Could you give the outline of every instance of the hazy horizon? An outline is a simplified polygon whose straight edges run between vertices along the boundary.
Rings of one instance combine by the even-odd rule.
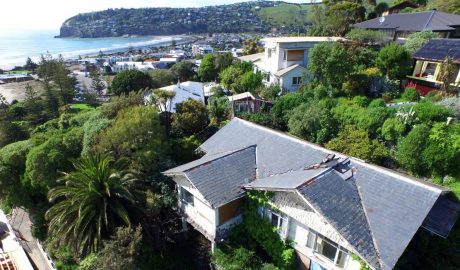
[[[31,30],[58,30],[63,22],[67,19],[80,13],[104,10],[111,8],[132,8],[155,7],[198,7],[216,5],[237,3],[247,1],[239,0],[182,0],[178,1],[162,0],[81,0],[76,1],[42,0],[40,1],[8,1],[2,4],[3,13],[0,17],[0,31]],[[290,0],[285,2],[298,3],[309,3],[313,0]]]

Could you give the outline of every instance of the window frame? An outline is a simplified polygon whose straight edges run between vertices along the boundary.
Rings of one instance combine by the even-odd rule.
[[[292,77],[292,86],[298,86],[302,84],[302,77],[296,76],[297,77]]]
[[[330,239],[320,234],[309,228],[305,245],[307,248],[311,249],[314,254],[326,259],[329,263],[330,261],[335,266],[340,268],[344,268],[346,266],[347,258],[349,255],[349,251],[337,243],[336,243]],[[336,248],[336,252],[335,253],[334,258],[332,261],[330,258],[318,251],[318,239]],[[343,266],[339,265],[339,254],[342,253],[345,255],[343,261]],[[313,245],[311,248],[309,245],[309,240],[313,241]],[[311,236],[314,238],[309,239],[310,237]]]
[[[185,204],[186,205],[194,206],[194,202],[195,198],[193,194],[186,190],[185,188],[181,187],[181,194],[180,196],[181,202]],[[191,197],[191,201],[190,201],[186,199],[190,199]]]

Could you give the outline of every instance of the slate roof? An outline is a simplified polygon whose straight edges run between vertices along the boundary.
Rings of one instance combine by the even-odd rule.
[[[407,246],[430,212],[440,195],[449,191],[441,187],[418,181],[414,179],[377,166],[367,164],[361,160],[350,158],[350,166],[354,168],[353,178],[346,181],[341,178],[341,183],[334,173],[313,182],[308,186],[298,189],[307,201],[311,201],[317,211],[321,212],[327,221],[355,248],[357,253],[369,263],[379,269],[392,269]],[[337,158],[346,159],[344,155],[327,150],[317,145],[306,142],[286,134],[242,120],[235,118],[199,147],[206,153],[206,157],[250,146],[255,146],[256,166],[256,179],[251,186],[275,185],[274,181],[263,178],[281,179],[281,174],[288,176],[284,183],[277,185],[286,188],[296,186],[302,179],[306,179],[310,176],[293,173],[310,165],[317,164],[323,160],[326,155],[333,153]],[[228,167],[239,168],[243,163],[236,163]],[[213,170],[218,175],[225,175],[217,170]],[[355,216],[353,220],[348,217]]]
[[[452,58],[455,62],[460,63],[460,39],[432,39],[426,44],[421,48],[413,54],[413,58],[417,59],[428,60],[440,61],[444,61],[446,57]]]
[[[383,17],[385,20],[381,23],[380,18],[376,18],[359,23],[353,25],[355,28],[374,29],[394,29],[397,31],[407,31],[411,32],[427,30],[436,31],[454,31],[456,26],[460,26],[460,16],[458,15],[446,13],[434,10],[430,11],[410,13],[401,13],[393,14]]]
[[[170,176],[181,174],[185,175],[198,190],[212,207],[216,207],[236,199],[244,195],[244,191],[241,186],[255,179],[256,161],[255,146],[248,146],[248,147],[232,151],[228,151],[221,153],[211,155],[207,155],[198,160],[177,167],[164,172],[163,173]]]
[[[372,235],[361,202],[354,179],[345,181],[335,170],[331,170],[326,173],[308,182],[303,186],[297,189],[302,196],[333,226],[364,259],[374,268],[380,268],[379,259],[376,248],[374,246]]]
[[[273,190],[271,191],[280,190],[290,190],[294,189],[298,187],[307,181],[323,173],[329,169],[320,168],[319,169],[307,170],[299,170],[262,178],[248,184],[244,185],[245,188],[252,189],[256,189]]]

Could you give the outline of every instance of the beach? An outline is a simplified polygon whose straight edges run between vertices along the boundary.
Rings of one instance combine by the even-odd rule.
[[[47,31],[36,31],[0,32],[0,69],[9,69],[19,65],[24,65],[28,56],[35,62],[39,62],[40,56],[48,53],[55,57],[61,55],[66,59],[73,59],[92,55],[96,55],[101,51],[105,53],[114,53],[124,51],[130,48],[141,48],[163,46],[172,44],[173,39],[178,45],[192,38],[180,35],[162,36],[142,36],[120,37],[98,38],[54,38],[56,31],[45,30]]]
[[[34,89],[40,93],[43,91],[43,87],[40,81],[32,80],[30,81],[15,83],[0,84],[0,94],[2,95],[6,98],[7,102],[11,103],[14,100],[23,100],[25,97],[25,89],[27,84],[29,84]]]

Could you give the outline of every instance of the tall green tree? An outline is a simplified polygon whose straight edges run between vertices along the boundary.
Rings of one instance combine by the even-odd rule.
[[[326,42],[315,45],[310,52],[310,61],[308,65],[308,69],[313,76],[323,84],[332,86],[338,88],[340,88],[347,77],[353,70],[353,63],[352,58],[343,45],[337,42]]]
[[[183,61],[173,65],[170,69],[177,79],[182,82],[187,81],[193,78],[196,74],[195,68],[196,68],[195,64],[189,61]]]
[[[126,170],[121,164],[114,163],[110,157],[102,155],[96,155],[83,158],[74,162],[74,171],[67,173],[60,179],[61,185],[50,190],[47,196],[53,205],[46,213],[46,217],[49,222],[49,232],[58,239],[61,245],[68,245],[76,252],[84,254],[97,251],[101,248],[103,239],[107,239],[113,232],[115,227],[120,225],[131,226],[133,213],[131,210],[135,209],[136,201],[136,186],[137,178]]]
[[[203,81],[215,81],[217,78],[218,74],[216,66],[215,61],[216,58],[214,54],[208,54],[206,55],[205,55],[198,70],[198,75],[201,79]]]
[[[130,92],[142,90],[152,87],[152,78],[147,74],[143,72],[136,70],[124,70],[115,76],[112,82],[112,92],[117,95],[126,94]]]
[[[398,79],[402,79],[411,72],[412,68],[412,59],[410,53],[402,46],[395,43],[391,43],[383,48],[380,52],[376,60],[376,66],[390,79],[394,80]]]
[[[189,98],[189,99],[176,105],[176,112],[173,116],[173,126],[176,130],[180,130],[184,135],[188,136],[196,134],[203,130],[208,124],[208,118],[206,109],[203,103],[197,100]]]

